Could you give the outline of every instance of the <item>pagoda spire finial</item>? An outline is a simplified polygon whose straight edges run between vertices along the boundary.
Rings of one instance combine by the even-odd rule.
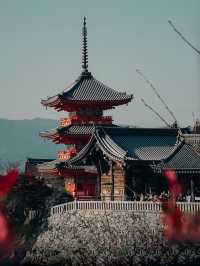
[[[83,21],[82,36],[82,67],[83,73],[87,73],[88,71],[88,56],[87,41],[87,31],[86,22],[86,18],[84,15]]]

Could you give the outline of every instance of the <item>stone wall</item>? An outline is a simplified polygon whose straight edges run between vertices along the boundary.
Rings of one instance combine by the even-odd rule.
[[[116,211],[77,211],[49,217],[47,230],[41,233],[31,250],[25,258],[25,262],[34,263],[34,265],[53,265],[53,263],[59,263],[56,265],[139,265],[141,262],[144,265],[166,265],[176,259],[177,263],[193,258],[192,255],[196,255],[195,251],[187,247],[181,249],[181,254],[178,245],[169,245],[163,237],[163,226],[159,215],[151,214],[136,214],[128,211],[124,212]]]

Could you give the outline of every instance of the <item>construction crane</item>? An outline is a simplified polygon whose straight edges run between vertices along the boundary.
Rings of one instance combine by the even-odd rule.
[[[169,24],[175,32],[179,35],[182,40],[186,43],[195,51],[200,55],[200,49],[199,51],[196,47],[195,48],[193,44],[186,39],[180,31],[178,31],[174,24],[173,25],[172,21],[169,20],[168,22]]]
[[[174,121],[173,126],[174,127],[178,127],[177,119],[176,118],[174,114],[170,109],[163,99],[157,91],[153,84],[148,80],[140,70],[136,69],[136,71],[146,82],[151,87],[158,98],[162,103],[166,109],[172,117]]]
[[[159,114],[156,110],[146,103],[144,99],[141,98],[142,103],[146,106],[144,107],[147,107],[149,109],[163,121],[167,127],[171,128],[172,126]]]

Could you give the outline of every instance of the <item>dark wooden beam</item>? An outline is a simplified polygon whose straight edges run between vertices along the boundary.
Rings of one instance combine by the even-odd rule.
[[[98,159],[97,172],[98,172],[97,179],[97,200],[100,200],[101,198],[101,182],[102,170],[101,165],[100,158]]]
[[[195,201],[194,188],[194,182],[192,178],[190,179],[190,183],[191,197],[191,201],[194,202]]]
[[[114,197],[115,189],[114,190],[115,184],[114,180],[113,165],[113,161],[111,161],[111,180],[112,184],[111,191],[111,201],[114,201]]]

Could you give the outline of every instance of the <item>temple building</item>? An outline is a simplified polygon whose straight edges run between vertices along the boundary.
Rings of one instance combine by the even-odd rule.
[[[109,87],[96,79],[88,70],[87,30],[86,25],[86,18],[84,17],[82,32],[82,74],[62,92],[41,102],[44,107],[52,107],[58,111],[66,111],[69,113],[67,117],[60,119],[58,128],[41,132],[40,135],[42,138],[52,140],[54,143],[66,145],[66,149],[59,152],[57,160],[55,160],[38,164],[38,175],[47,177],[54,176],[59,179],[60,175],[65,181],[65,188],[74,196],[86,198],[96,197],[97,193],[97,172],[92,167],[88,168],[63,170],[58,168],[57,165],[61,162],[66,161],[75,156],[89,141],[95,129],[96,125],[115,127],[118,127],[113,124],[113,120],[111,116],[105,116],[103,112],[109,109],[113,109],[117,106],[127,104],[133,99],[133,95],[128,95],[124,92],[119,92]],[[29,159],[29,165],[35,162],[34,159]]]
[[[175,171],[183,184],[186,190],[191,189],[192,185],[195,189],[200,188],[200,155],[195,149],[194,144],[200,146],[200,136],[190,134],[188,128],[181,129],[161,128],[133,128],[111,127],[96,127],[94,134],[89,143],[73,158],[65,162],[61,162],[56,166],[64,173],[76,168],[78,172],[81,169],[91,168],[96,169],[98,177],[97,181],[98,193],[99,198],[103,200],[132,200],[135,194],[145,193],[151,191],[158,194],[167,189],[167,185],[163,176],[163,172],[167,169],[171,169]]]
[[[66,149],[59,152],[56,160],[40,159],[34,159],[28,158],[25,171],[29,174],[33,173],[39,177],[47,180],[47,182],[56,182],[64,186],[68,192],[76,199],[121,200],[132,200],[136,194],[152,191],[158,194],[163,190],[167,190],[167,186],[163,177],[163,171],[170,168],[176,172],[186,188],[190,188],[194,192],[194,188],[200,188],[200,134],[193,134],[189,128],[142,128],[124,127],[113,124],[113,120],[111,116],[105,116],[104,112],[117,106],[127,104],[133,99],[133,95],[128,95],[123,92],[119,92],[109,87],[96,79],[88,69],[87,32],[85,16],[84,18],[82,34],[83,38],[82,43],[82,74],[62,92],[56,95],[41,101],[42,105],[46,107],[52,107],[58,111],[65,111],[69,113],[67,117],[60,119],[58,128],[39,133],[41,137],[52,141],[56,144],[66,144]]]

